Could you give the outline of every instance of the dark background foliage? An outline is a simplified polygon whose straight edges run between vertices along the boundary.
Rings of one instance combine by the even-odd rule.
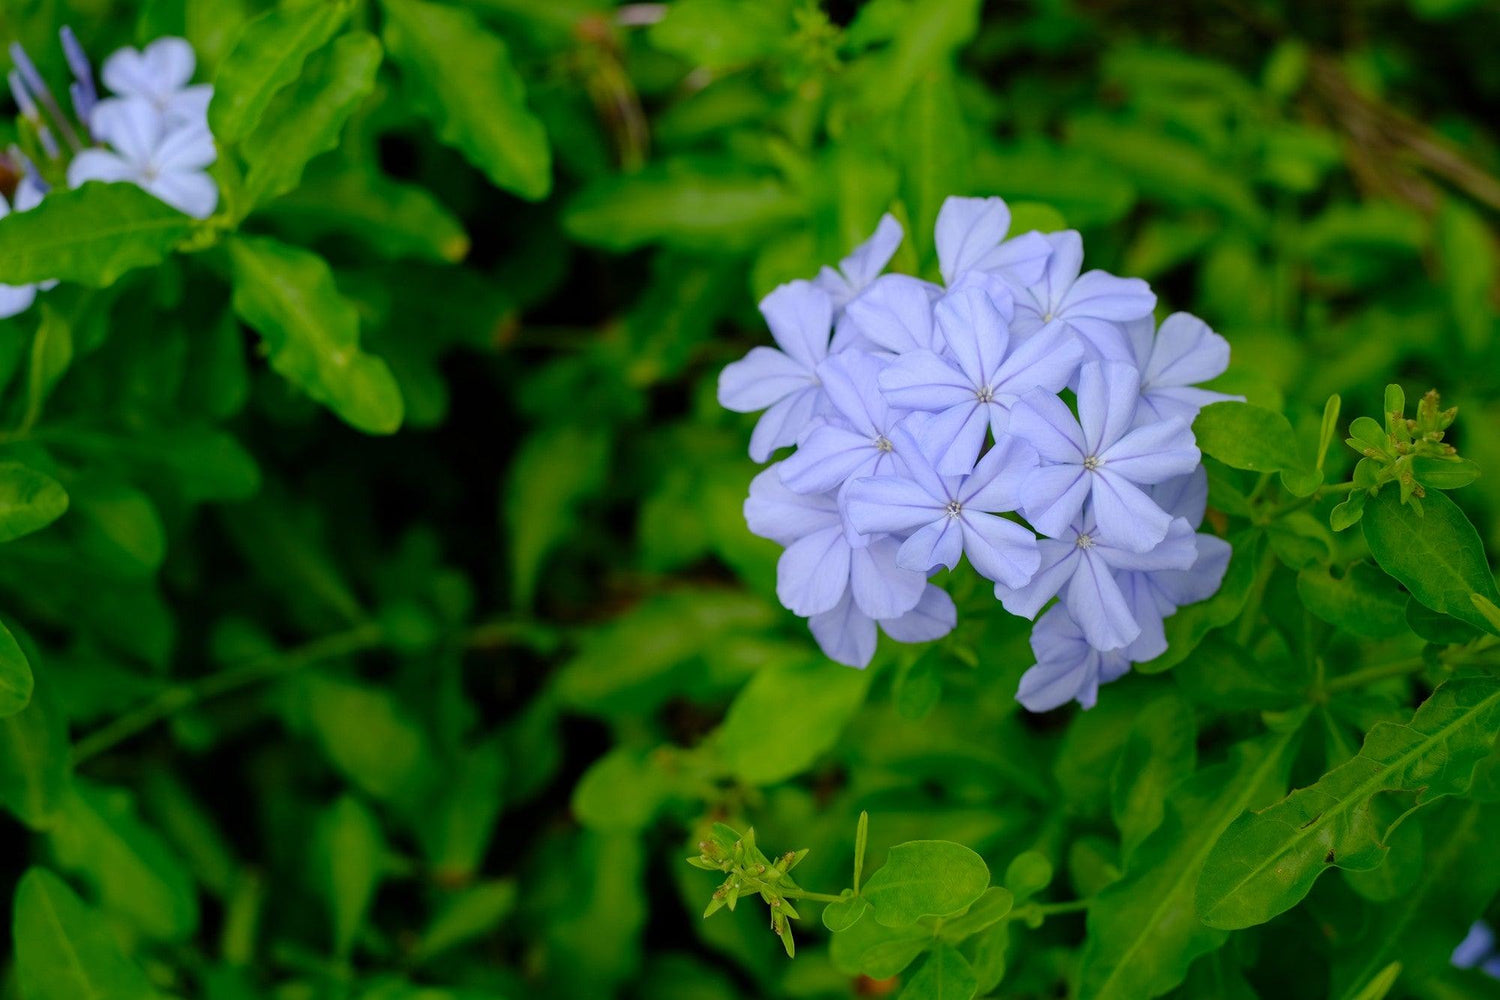
[[[1500,344],[1495,326],[1500,9],[1472,0],[1081,2],[699,0],[615,7],[592,0],[468,0],[476,28],[503,40],[526,94],[496,92],[546,127],[552,187],[497,176],[493,152],[451,140],[412,61],[389,57],[332,151],[313,160],[299,186],[237,226],[320,254],[358,315],[364,349],[390,365],[405,405],[398,433],[362,435],[280,376],[229,304],[235,269],[222,247],[174,257],[98,291],[66,285],[0,329],[0,458],[49,472],[69,493],[66,515],[0,551],[0,610],[36,676],[32,706],[0,723],[0,798],[10,811],[0,898],[31,864],[63,873],[165,996],[316,998],[879,996],[900,988],[839,971],[815,916],[800,923],[798,958],[787,961],[758,904],[699,920],[714,879],[681,863],[715,819],[754,828],[768,851],[810,847],[801,883],[842,887],[857,814],[870,812],[872,860],[901,840],[941,837],[974,847],[998,874],[1022,850],[1041,850],[1058,870],[1052,898],[1088,897],[1121,873],[1111,774],[1137,714],[1164,697],[1189,706],[1205,768],[1266,727],[1258,711],[1289,707],[1281,696],[1224,704],[1214,680],[1235,648],[1294,700],[1333,677],[1422,651],[1408,630],[1357,638],[1308,617],[1298,602],[1297,569],[1363,561],[1363,541],[1314,517],[1269,532],[1281,561],[1244,617],[1168,675],[1129,677],[1103,691],[1097,709],[1028,717],[1013,701],[1028,634],[972,579],[954,578],[962,627],[932,651],[884,649],[863,675],[826,662],[774,596],[775,548],[744,530],[748,421],[716,406],[716,371],[766,336],[753,305],[773,285],[835,261],[894,209],[909,232],[898,266],[932,270],[931,221],[946,194],[1002,194],[1025,227],[1081,229],[1091,265],[1151,280],[1167,310],[1190,309],[1230,339],[1235,361],[1220,386],[1287,415],[1310,454],[1327,396],[1340,393],[1348,416],[1379,413],[1385,383],[1440,390],[1461,412],[1453,441],[1488,474],[1457,495],[1492,553],[1500,543]],[[1489,996],[1494,984],[1447,970],[1447,953],[1491,898],[1438,877],[1419,840],[1386,881],[1327,876],[1301,907],[1184,960],[1179,996],[1321,997],[1361,986],[1342,971],[1385,905],[1411,915],[1400,996]],[[53,80],[63,79],[55,29],[69,23],[95,56],[171,32],[193,40],[207,81],[228,56],[254,0],[37,0],[0,11],[0,36],[20,38]],[[1405,721],[1442,671],[1323,696],[1290,773],[1296,788],[1348,759],[1378,720]],[[1012,929],[1001,996],[1059,996],[1076,987],[1086,924],[1074,914]],[[347,27],[392,39],[383,5],[359,3]],[[1317,680],[1280,630],[1318,632]],[[1356,456],[1334,445],[1329,481],[1346,478]],[[549,169],[517,139],[522,178]],[[1444,802],[1427,829],[1451,830],[1460,805]],[[1193,772],[1192,738],[1168,769]],[[494,95],[468,77],[480,113]],[[1500,884],[1492,858],[1472,878]]]

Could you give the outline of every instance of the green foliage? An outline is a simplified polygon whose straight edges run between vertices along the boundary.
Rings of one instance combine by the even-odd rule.
[[[189,39],[212,100],[219,211],[195,221],[128,184],[69,186],[31,123],[0,114],[0,149],[17,145],[53,187],[39,207],[0,219],[0,285],[62,280],[0,326],[0,807],[11,821],[12,951],[1,977],[18,1000],[375,1000],[847,998],[1451,998],[1496,996],[1496,981],[1449,961],[1473,920],[1500,926],[1500,687],[1500,331],[1495,320],[1499,157],[1493,6],[1466,0],[1384,0],[1327,10],[1274,0],[1206,19],[1169,5],[918,0],[614,3],[597,0],[54,0],[0,7],[0,52],[20,40],[65,106],[68,77],[56,30],[69,23],[95,60],[170,33]],[[884,643],[864,673],[831,664],[776,598],[776,547],[745,530],[748,420],[716,405],[718,371],[769,337],[754,305],[772,286],[837,263],[889,211],[908,234],[893,267],[937,279],[932,223],[948,194],[1006,197],[1015,232],[1081,229],[1092,267],[1151,280],[1161,316],[1186,309],[1227,337],[1233,360],[1195,426],[1211,488],[1203,530],[1233,547],[1221,589],[1166,620],[1167,652],[1101,690],[1097,706],[1032,717],[1014,702],[1029,631],[965,568],[938,580],[958,601],[960,628],[925,647]]]

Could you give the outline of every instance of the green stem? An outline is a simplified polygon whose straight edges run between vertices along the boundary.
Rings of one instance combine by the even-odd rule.
[[[839,895],[798,890],[778,889],[778,894],[787,898],[803,900],[813,902],[830,903],[840,901],[843,897]]]
[[[1033,914],[1043,917],[1085,911],[1091,905],[1092,899],[1081,899],[1077,900],[1046,904],[1031,903],[1017,911],[1013,911],[1012,916]]]
[[[250,660],[242,664],[163,691],[154,698],[122,715],[78,741],[73,749],[73,764],[79,765],[179,712],[208,700],[266,680],[286,675],[322,661],[352,654],[379,646],[385,639],[383,628],[375,623],[364,623],[346,631],[323,637],[287,652],[278,652]]]
[[[1373,666],[1335,677],[1323,684],[1320,690],[1326,694],[1357,688],[1393,677],[1415,672],[1423,667],[1427,661],[1422,657],[1418,656],[1402,660]]]

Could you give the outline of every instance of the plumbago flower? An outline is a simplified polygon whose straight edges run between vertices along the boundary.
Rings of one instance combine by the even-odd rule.
[[[900,642],[935,641],[956,626],[956,607],[930,576],[967,562],[990,581],[1000,608],[1033,620],[1034,665],[1024,674],[1017,697],[1029,710],[1044,711],[1074,700],[1091,707],[1099,687],[1166,649],[1164,619],[1219,589],[1231,553],[1226,542],[1201,531],[1208,489],[1190,424],[1201,406],[1225,397],[1197,386],[1227,367],[1228,343],[1195,318],[1178,312],[1156,327],[1152,313],[1156,300],[1145,282],[1082,269],[1082,241],[1076,232],[1010,235],[1010,212],[998,198],[951,198],[938,215],[935,238],[940,284],[901,274],[883,274],[903,235],[891,216],[837,268],[775,289],[760,305],[778,349],[758,346],[719,376],[720,403],[737,412],[765,410],[750,439],[757,462],[794,443],[795,451],[754,478],[744,512],[752,531],[785,546],[777,571],[777,597],[803,618],[827,656],[861,668],[874,658],[879,630]],[[1059,393],[1074,389],[1076,411]]]
[[[211,85],[190,85],[197,63],[191,45],[182,38],[166,37],[151,42],[142,52],[128,46],[118,50],[104,62],[101,77],[111,92],[121,97],[142,99],[171,126],[206,126],[207,111],[214,91]]]
[[[17,315],[30,308],[36,297],[39,285],[33,284],[15,286],[0,284],[0,320]],[[0,193],[0,218],[6,217],[11,211],[24,212],[38,204],[43,197],[39,182],[27,176],[18,184],[11,203]]]
[[[75,188],[88,181],[131,182],[171,206],[198,219],[212,215],[218,200],[217,183],[204,171],[216,158],[216,149],[206,122],[175,125],[145,97],[104,99],[93,109],[92,124],[94,135],[109,144],[113,150],[89,149],[77,154],[68,171],[69,184]]]

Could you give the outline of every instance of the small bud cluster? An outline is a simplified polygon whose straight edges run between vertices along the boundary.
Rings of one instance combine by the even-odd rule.
[[[1389,483],[1397,484],[1402,502],[1419,509],[1428,489],[1452,490],[1472,483],[1479,473],[1476,464],[1459,456],[1455,447],[1444,439],[1457,417],[1457,407],[1442,408],[1440,394],[1433,388],[1420,399],[1415,418],[1405,417],[1406,399],[1401,386],[1392,384],[1386,387],[1384,424],[1369,417],[1358,417],[1351,423],[1346,443],[1362,456],[1353,473],[1354,493],[1332,513],[1335,528],[1345,528],[1359,520],[1366,497]]]
[[[71,30],[65,26],[60,33],[65,59],[74,78],[69,87],[72,116],[66,112],[25,50],[16,42],[8,48],[13,67],[6,79],[19,112],[21,142],[0,153],[0,217],[34,208],[59,182],[73,189],[89,181],[132,183],[185,214],[205,219],[218,204],[218,186],[205,170],[218,156],[206,118],[213,87],[190,84],[197,62],[191,46],[181,38],[161,38],[140,51],[126,47],[112,54],[103,64],[102,79],[113,95],[100,99],[89,58]],[[0,286],[0,319],[29,309],[38,291],[51,285]]]
[[[688,863],[700,869],[726,873],[726,879],[714,892],[704,913],[705,918],[725,907],[733,911],[742,896],[757,894],[769,907],[772,931],[781,939],[789,957],[795,954],[795,945],[789,921],[801,917],[790,900],[801,896],[802,890],[790,876],[790,872],[806,857],[808,850],[784,853],[773,862],[757,847],[753,827],[742,836],[728,826],[716,824],[710,837],[699,843],[700,856],[688,858]]]
[[[756,477],[744,510],[751,531],[786,546],[778,566],[777,595],[809,628],[828,657],[859,668],[872,661],[879,630],[902,643],[938,640],[956,626],[956,606],[929,578],[966,558],[1009,612],[1036,620],[1031,642],[1038,663],[1023,677],[1017,699],[1034,712],[1076,701],[1089,708],[1101,685],[1165,651],[1164,618],[1218,590],[1230,553],[1222,539],[1200,532],[1208,488],[1191,426],[1201,406],[1230,397],[1199,387],[1228,366],[1229,345],[1200,320],[1181,312],[1155,322],[1156,297],[1145,282],[1082,269],[1083,245],[1078,232],[1010,234],[1010,210],[1000,198],[949,198],[937,216],[935,242],[942,284],[884,271],[903,239],[902,226],[888,214],[867,243],[811,281],[793,281],[770,292],[760,307],[779,349],[756,347],[721,373],[718,399],[732,411],[766,411],[751,434],[750,455],[762,463],[786,445],[797,450]]]

